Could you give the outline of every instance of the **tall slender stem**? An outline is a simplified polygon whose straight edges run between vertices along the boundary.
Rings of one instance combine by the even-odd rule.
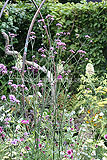
[[[9,0],[7,0],[4,5],[0,13],[0,18],[1,18],[4,10]]]
[[[30,25],[26,39],[24,51],[23,58],[22,72],[22,84],[24,84],[24,72],[26,57],[27,53],[28,43],[31,31],[33,27],[35,21],[40,10],[42,6],[45,2],[47,0],[43,0],[35,14]],[[23,104],[23,108],[25,108],[24,94],[24,87],[22,90],[22,96]]]
[[[45,27],[45,29],[48,39],[49,45],[50,47],[51,44],[48,31],[47,28],[48,27]],[[31,0],[36,7],[38,10],[38,6],[34,0]],[[43,19],[43,17],[40,11],[39,12],[39,13],[42,19]],[[44,25],[45,26],[47,25],[45,23],[45,22],[46,21],[43,21]]]

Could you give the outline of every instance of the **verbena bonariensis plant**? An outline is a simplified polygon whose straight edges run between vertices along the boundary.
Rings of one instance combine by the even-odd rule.
[[[0,72],[4,77],[4,74],[8,74],[9,78],[8,82],[9,88],[9,96],[5,95],[1,95],[1,108],[0,106],[1,117],[0,122],[1,120],[0,132],[2,145],[0,145],[0,154],[2,159],[23,159],[46,160],[51,160],[78,159],[89,159],[95,157],[95,154],[92,155],[93,148],[86,146],[89,145],[85,142],[89,134],[84,136],[84,132],[87,128],[83,126],[75,125],[75,110],[72,110],[73,107],[72,104],[69,112],[66,108],[70,101],[71,97],[69,90],[72,84],[72,77],[69,62],[71,59],[76,58],[74,63],[78,65],[84,57],[83,56],[86,52],[81,49],[76,52],[73,50],[67,51],[66,43],[62,42],[61,39],[62,35],[69,35],[69,32],[65,33],[60,32],[62,25],[58,23],[56,25],[57,32],[55,40],[52,40],[50,35],[48,34],[49,46],[47,48],[44,43],[35,55],[32,55],[32,61],[26,60],[26,56],[28,44],[31,43],[33,54],[33,49],[36,37],[35,32],[31,32],[34,20],[31,24],[26,41],[26,44],[24,50],[24,55],[23,59],[20,53],[14,50],[13,46],[9,45],[9,39],[8,35],[4,32],[2,33],[5,39],[5,54],[12,55],[16,60],[16,64],[9,72],[4,64],[0,64]],[[41,27],[45,29],[47,34],[48,32],[47,27],[44,23],[46,19],[48,26],[53,20],[53,16],[47,15],[45,19],[37,20]],[[60,57],[63,52],[69,52],[72,54],[63,62]],[[12,42],[15,35],[10,33],[11,41]],[[80,56],[77,60],[76,55]],[[105,134],[105,139],[107,139],[107,135]],[[37,16],[37,12],[35,15]],[[81,130],[79,128],[81,126]]]

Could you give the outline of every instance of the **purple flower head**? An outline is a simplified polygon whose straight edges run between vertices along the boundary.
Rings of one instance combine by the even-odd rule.
[[[73,149],[71,149],[71,153],[73,153]]]
[[[107,134],[105,134],[104,137],[107,141]]]
[[[40,139],[36,139],[36,141],[40,142]]]
[[[66,47],[65,46],[61,49],[66,50]]]
[[[2,133],[3,129],[0,125],[0,133]]]
[[[5,65],[1,64],[0,65],[0,72],[3,74],[7,74],[7,69]]]
[[[70,32],[67,32],[67,35],[70,35]]]
[[[56,33],[56,36],[60,36],[60,33]]]
[[[25,131],[24,136],[27,136],[29,134],[26,132]]]
[[[15,90],[16,89],[19,87],[15,84],[11,84],[11,88],[12,86]],[[9,84],[9,83],[8,82],[8,84]]]
[[[42,27],[45,29],[48,27],[45,25]]]
[[[30,147],[26,146],[25,148],[26,150],[30,150]]]
[[[75,52],[75,51],[71,49],[70,52],[74,54]]]
[[[4,138],[6,136],[3,134],[1,134],[1,138]]]
[[[56,26],[61,27],[62,27],[62,24],[58,23],[57,22]]]
[[[20,156],[23,156],[23,153],[21,151]]]
[[[24,124],[29,124],[29,120],[22,120],[21,123]]]
[[[67,150],[67,154],[70,155],[71,155],[72,151],[71,153],[71,150]]]
[[[54,21],[54,18],[51,18],[51,21]]]
[[[49,14],[46,16],[46,19],[51,18],[53,18],[53,16]]]
[[[42,148],[42,144],[39,144],[39,148]]]
[[[11,141],[11,144],[16,145],[18,141],[16,138],[15,140]]]
[[[42,54],[41,57],[46,58],[46,55],[44,54]]]
[[[90,36],[89,35],[85,35],[85,38],[90,38]]]
[[[24,140],[24,138],[20,138],[20,141],[23,142]]]
[[[12,71],[9,71],[9,74],[12,74]]]
[[[74,128],[71,128],[72,131],[74,131]]]
[[[44,19],[40,19],[40,20],[37,21],[39,22],[44,22]]]
[[[14,103],[16,101],[16,97],[13,95],[9,95],[9,97],[10,101]]]
[[[57,79],[60,80],[62,79],[62,75],[58,75]]]
[[[82,50],[79,50],[76,52],[85,54],[86,52]]]
[[[25,88],[26,92],[28,89],[26,86]]]
[[[33,55],[32,58],[35,58],[35,55]]]
[[[4,95],[2,95],[1,100],[6,100],[6,96]]]
[[[57,45],[60,46],[65,46],[67,45],[63,42],[57,42]]]
[[[44,85],[43,84],[41,80],[40,82],[36,85],[40,87]]]
[[[13,66],[12,69],[17,70],[19,69],[15,66]]]
[[[33,40],[37,37],[33,35],[29,37],[31,38],[29,39]]]
[[[50,56],[50,58],[54,58],[54,56]]]
[[[19,104],[21,102],[17,99],[16,98],[16,103]]]
[[[40,48],[39,47],[38,52],[42,52],[47,51],[43,48],[44,47]]]
[[[35,32],[32,31],[30,34],[33,35],[35,35]]]
[[[53,51],[55,49],[52,47],[50,47],[50,50]]]
[[[12,120],[10,119],[12,118],[8,118],[8,117],[3,120],[7,122]]]
[[[11,33],[9,31],[9,36],[13,38],[16,36],[17,36],[17,34]]]
[[[23,88],[26,86],[23,84],[20,85],[22,89]]]

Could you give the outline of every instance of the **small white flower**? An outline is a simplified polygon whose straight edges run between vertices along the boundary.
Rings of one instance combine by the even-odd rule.
[[[68,126],[67,131],[71,131],[71,128],[69,127]]]
[[[16,128],[16,130],[20,129],[20,125],[17,125]]]
[[[94,149],[91,154],[93,156],[97,155],[96,154],[96,151]]]
[[[107,157],[103,157],[103,159],[101,160],[107,160]]]
[[[96,121],[98,118],[98,114],[97,114],[94,119],[93,121]]]
[[[15,67],[19,68],[17,69],[22,69],[23,61],[22,60],[22,56],[19,54],[17,59]]]
[[[86,66],[86,74],[87,74],[91,75],[94,74],[94,68],[92,64],[90,63],[89,62]]]
[[[64,73],[64,69],[63,64],[58,64],[57,67],[57,73],[59,74],[63,74]]]
[[[98,115],[103,116],[104,115],[103,112],[99,112],[101,113]]]
[[[42,97],[42,94],[39,92],[37,92],[38,96],[41,97]]]
[[[63,155],[65,154],[64,151],[61,151],[60,154]]]

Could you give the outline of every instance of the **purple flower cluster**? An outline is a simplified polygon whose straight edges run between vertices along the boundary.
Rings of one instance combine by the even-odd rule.
[[[41,22],[44,22],[44,19],[42,19],[38,20],[39,24]]]
[[[75,52],[75,51],[71,49],[70,52],[74,54]]]
[[[58,75],[57,79],[60,80],[62,79],[62,75]]]
[[[0,64],[0,73],[5,74],[7,74],[7,69],[5,65],[4,64]]]
[[[85,54],[86,52],[82,50],[79,50],[76,52]]]
[[[46,16],[46,19],[51,18],[53,18],[53,16],[49,14]]]
[[[9,36],[13,38],[17,36],[17,34],[11,33],[9,31]]]
[[[19,142],[20,141],[16,139],[12,141],[11,140],[11,144],[16,145],[18,141]]]
[[[5,101],[6,100],[6,96],[4,95],[2,95],[1,100]]]
[[[16,98],[14,95],[9,95],[9,97],[10,101],[14,103],[14,102],[18,103],[21,102],[17,99]]]
[[[40,87],[44,85],[43,84],[41,80],[40,80],[38,84],[36,85]]]
[[[85,38],[90,38],[90,36],[89,35],[85,35]]]
[[[4,132],[3,131],[3,129],[0,125],[0,133]]]
[[[58,44],[56,45],[61,46],[65,46],[67,45],[63,42],[60,41],[56,43]]]
[[[45,50],[42,46],[42,48],[40,48],[39,47],[38,52],[40,52],[44,53],[46,50],[46,48]]]
[[[60,32],[55,34],[57,35],[55,36],[59,36],[64,35],[65,36],[66,35],[70,35],[70,32],[65,33],[67,32]]]
[[[36,33],[32,31],[30,34],[30,36],[31,34],[30,39],[33,40],[36,38],[35,34]]]
[[[57,22],[56,26],[61,27],[62,27],[62,24],[58,23]]]
[[[29,120],[22,120],[21,123],[24,124],[29,124]]]

